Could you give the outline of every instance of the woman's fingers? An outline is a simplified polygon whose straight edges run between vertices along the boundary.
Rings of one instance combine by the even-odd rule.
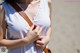
[[[33,30],[38,26],[34,25],[35,26],[31,29]]]
[[[37,32],[37,35],[41,35],[40,34],[42,30],[43,29],[39,27],[41,26],[35,25],[33,26],[32,27],[32,32],[33,30],[36,34]]]
[[[37,49],[44,49],[46,45],[44,39],[43,41],[44,37],[45,36],[39,36],[39,38],[35,43]]]
[[[37,33],[39,36],[41,34],[42,30],[42,29],[41,27]]]
[[[45,47],[45,45],[44,44],[36,43],[36,45],[35,43],[36,47],[38,50],[46,48]]]
[[[43,49],[43,46],[39,44],[36,44],[36,47],[38,50]]]
[[[34,31],[37,31],[35,32],[39,31],[40,27],[38,25],[34,25],[34,29],[35,27]]]
[[[30,29],[31,30],[35,29],[34,28],[34,25],[32,25]]]
[[[44,45],[44,43],[42,41],[38,40],[37,39],[36,44]]]

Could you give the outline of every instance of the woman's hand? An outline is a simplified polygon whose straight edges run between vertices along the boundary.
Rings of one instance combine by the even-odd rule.
[[[33,25],[30,29],[27,34],[23,40],[26,44],[26,42],[30,43],[36,41],[39,37],[39,35],[41,31],[39,26],[37,25]]]
[[[49,41],[49,37],[47,36],[39,36],[39,38],[35,43],[36,48],[39,50],[41,50],[45,48]]]

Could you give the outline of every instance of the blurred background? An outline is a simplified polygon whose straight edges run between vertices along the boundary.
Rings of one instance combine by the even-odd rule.
[[[49,43],[49,47],[52,51],[52,53],[80,53],[80,0],[52,0],[53,6],[53,21],[52,19],[53,29],[51,39]],[[0,49],[0,51],[3,51],[1,52],[0,53],[8,53],[3,50],[5,49]]]
[[[53,26],[53,30],[51,40],[49,44],[49,46],[52,51],[52,53],[80,53],[80,0],[53,0],[53,21],[52,19],[53,23],[52,22]]]

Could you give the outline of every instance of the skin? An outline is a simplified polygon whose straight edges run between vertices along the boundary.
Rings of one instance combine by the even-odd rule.
[[[29,32],[25,35],[28,35],[24,38],[15,40],[11,40],[3,39],[3,38],[6,33],[6,24],[4,18],[3,20],[1,14],[0,17],[0,46],[5,46],[9,49],[13,49],[21,47],[25,45],[27,45],[33,42],[35,42],[35,44],[36,48],[40,50],[40,49],[44,49],[44,48],[48,43],[50,39],[52,29],[51,31],[52,27],[52,25],[50,26],[46,34],[46,36],[44,36],[40,35],[41,30],[42,31],[40,27],[37,25],[35,26],[37,26],[33,31],[32,29],[34,28],[34,24],[30,29]],[[39,0],[17,0],[18,3],[22,6],[23,6],[23,8],[27,11],[31,8],[36,7],[34,8],[35,10],[37,6],[35,6],[39,4]],[[52,16],[52,5],[51,0],[48,1],[48,2],[50,10],[51,15],[50,13],[50,20]],[[30,14],[31,17],[33,17],[35,16],[35,11],[32,11],[27,13]],[[3,15],[2,9],[3,10],[0,6],[0,11]],[[11,47],[12,46],[13,46],[15,47]],[[33,19],[34,18],[32,18],[32,19]],[[15,46],[15,45],[16,45],[17,46]]]
[[[50,40],[52,29],[52,23],[48,30],[46,34],[46,36],[39,36],[39,38],[36,42],[36,48],[40,50],[40,49],[44,49],[49,42]],[[52,22],[52,0],[48,0],[48,4],[50,9],[50,14],[51,24]]]

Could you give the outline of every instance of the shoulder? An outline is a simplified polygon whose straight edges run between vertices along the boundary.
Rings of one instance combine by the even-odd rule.
[[[2,5],[0,5],[0,18],[4,12],[4,9]]]
[[[2,5],[1,3],[0,6],[0,13],[1,15],[4,10],[3,6]]]
[[[5,2],[1,2],[0,5],[0,13],[4,10],[3,5],[7,3]]]
[[[1,3],[0,6],[0,12],[3,8],[2,4]]]

